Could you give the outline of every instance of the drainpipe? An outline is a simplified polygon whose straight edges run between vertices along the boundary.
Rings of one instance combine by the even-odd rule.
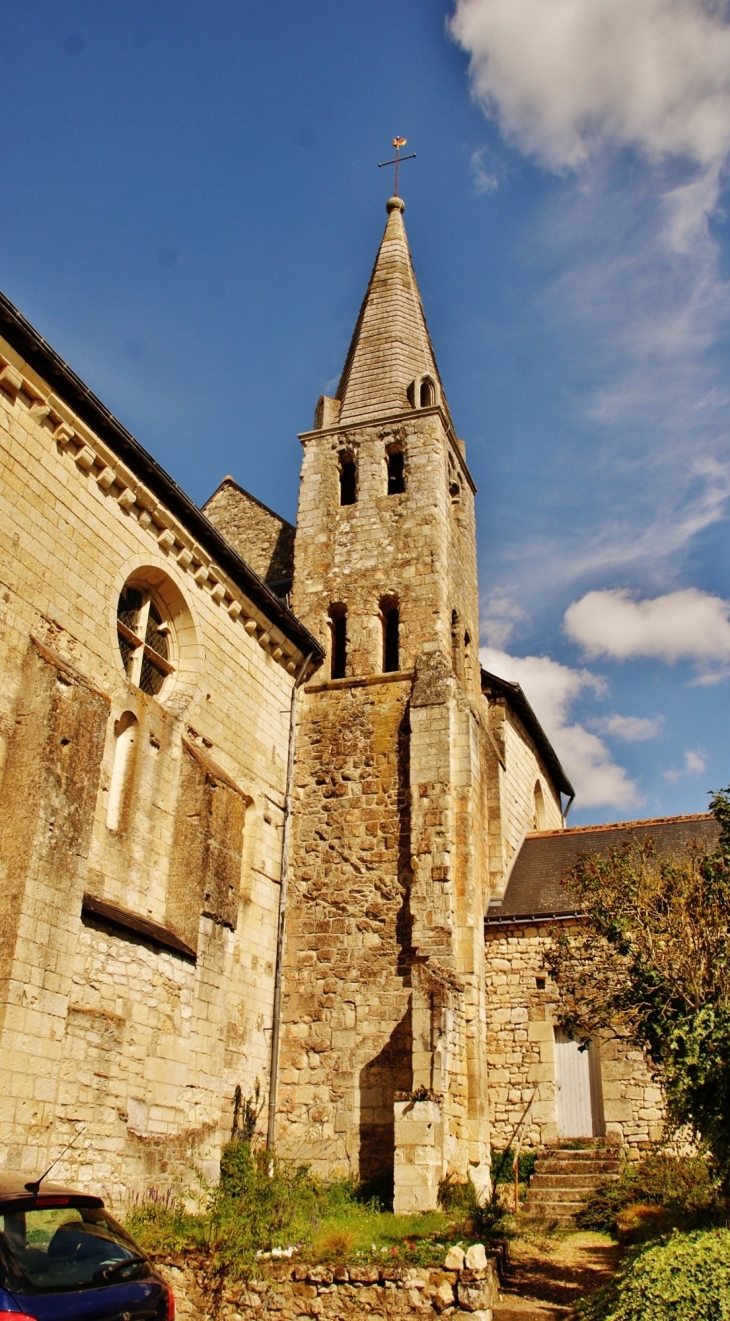
[[[299,687],[303,681],[313,654],[309,652],[301,667],[292,690],[291,699],[283,830],[275,978],[272,1032],[268,1119],[266,1148],[273,1153],[275,1142],[275,1126],[278,1074],[282,986],[283,972],[283,952],[288,884],[288,866],[291,831],[297,700]]]

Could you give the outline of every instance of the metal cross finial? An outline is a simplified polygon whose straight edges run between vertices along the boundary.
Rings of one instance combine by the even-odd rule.
[[[379,163],[378,168],[391,165],[395,165],[395,181],[394,196],[398,196],[399,165],[403,161],[416,158],[416,152],[405,156],[400,156],[400,149],[407,144],[407,139],[403,137],[395,137],[392,144],[395,149],[395,158],[390,161]]]

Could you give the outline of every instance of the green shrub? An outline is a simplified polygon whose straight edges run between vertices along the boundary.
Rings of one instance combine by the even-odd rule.
[[[492,1178],[495,1186],[502,1184],[512,1184],[514,1180],[514,1172],[513,1168],[514,1154],[514,1149],[510,1147],[502,1150],[492,1149],[491,1157],[492,1161]],[[518,1175],[520,1183],[527,1183],[533,1174],[537,1157],[537,1152],[532,1150],[522,1150],[518,1159]]]
[[[637,1162],[629,1162],[624,1165],[618,1180],[605,1182],[598,1187],[577,1217],[579,1228],[614,1233],[618,1214],[633,1204],[649,1204],[667,1209],[677,1217],[697,1222],[706,1221],[722,1209],[719,1192],[706,1161],[700,1157],[677,1157],[662,1153]]]
[[[628,1258],[610,1286],[578,1306],[579,1315],[586,1321],[730,1321],[730,1230],[715,1229],[672,1234],[666,1241],[640,1249]]]

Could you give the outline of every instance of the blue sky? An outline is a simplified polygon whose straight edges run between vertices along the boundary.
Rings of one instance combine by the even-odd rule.
[[[723,208],[730,137],[730,31],[725,0],[374,0],[365,5],[332,0],[79,2],[0,0],[5,57],[0,92],[3,130],[0,287],[199,503],[228,472],[285,516],[294,518],[300,454],[296,434],[310,425],[317,396],[334,388],[385,219],[389,182],[377,168],[397,132],[419,156],[402,170],[407,229],[442,376],[477,484],[484,655],[489,664],[522,682],[578,789],[574,822],[705,810],[707,790],[730,782],[727,499],[730,487],[728,228]]]

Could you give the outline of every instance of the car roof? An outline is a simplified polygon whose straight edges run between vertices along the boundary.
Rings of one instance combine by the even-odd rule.
[[[38,1176],[30,1174],[12,1173],[0,1173],[0,1202],[14,1200],[27,1199],[34,1196],[34,1190],[28,1188],[27,1184],[34,1184]],[[80,1190],[70,1188],[65,1185],[43,1180],[38,1195],[43,1197],[54,1196],[66,1196],[93,1200],[96,1205],[103,1205],[102,1199],[95,1194]]]

